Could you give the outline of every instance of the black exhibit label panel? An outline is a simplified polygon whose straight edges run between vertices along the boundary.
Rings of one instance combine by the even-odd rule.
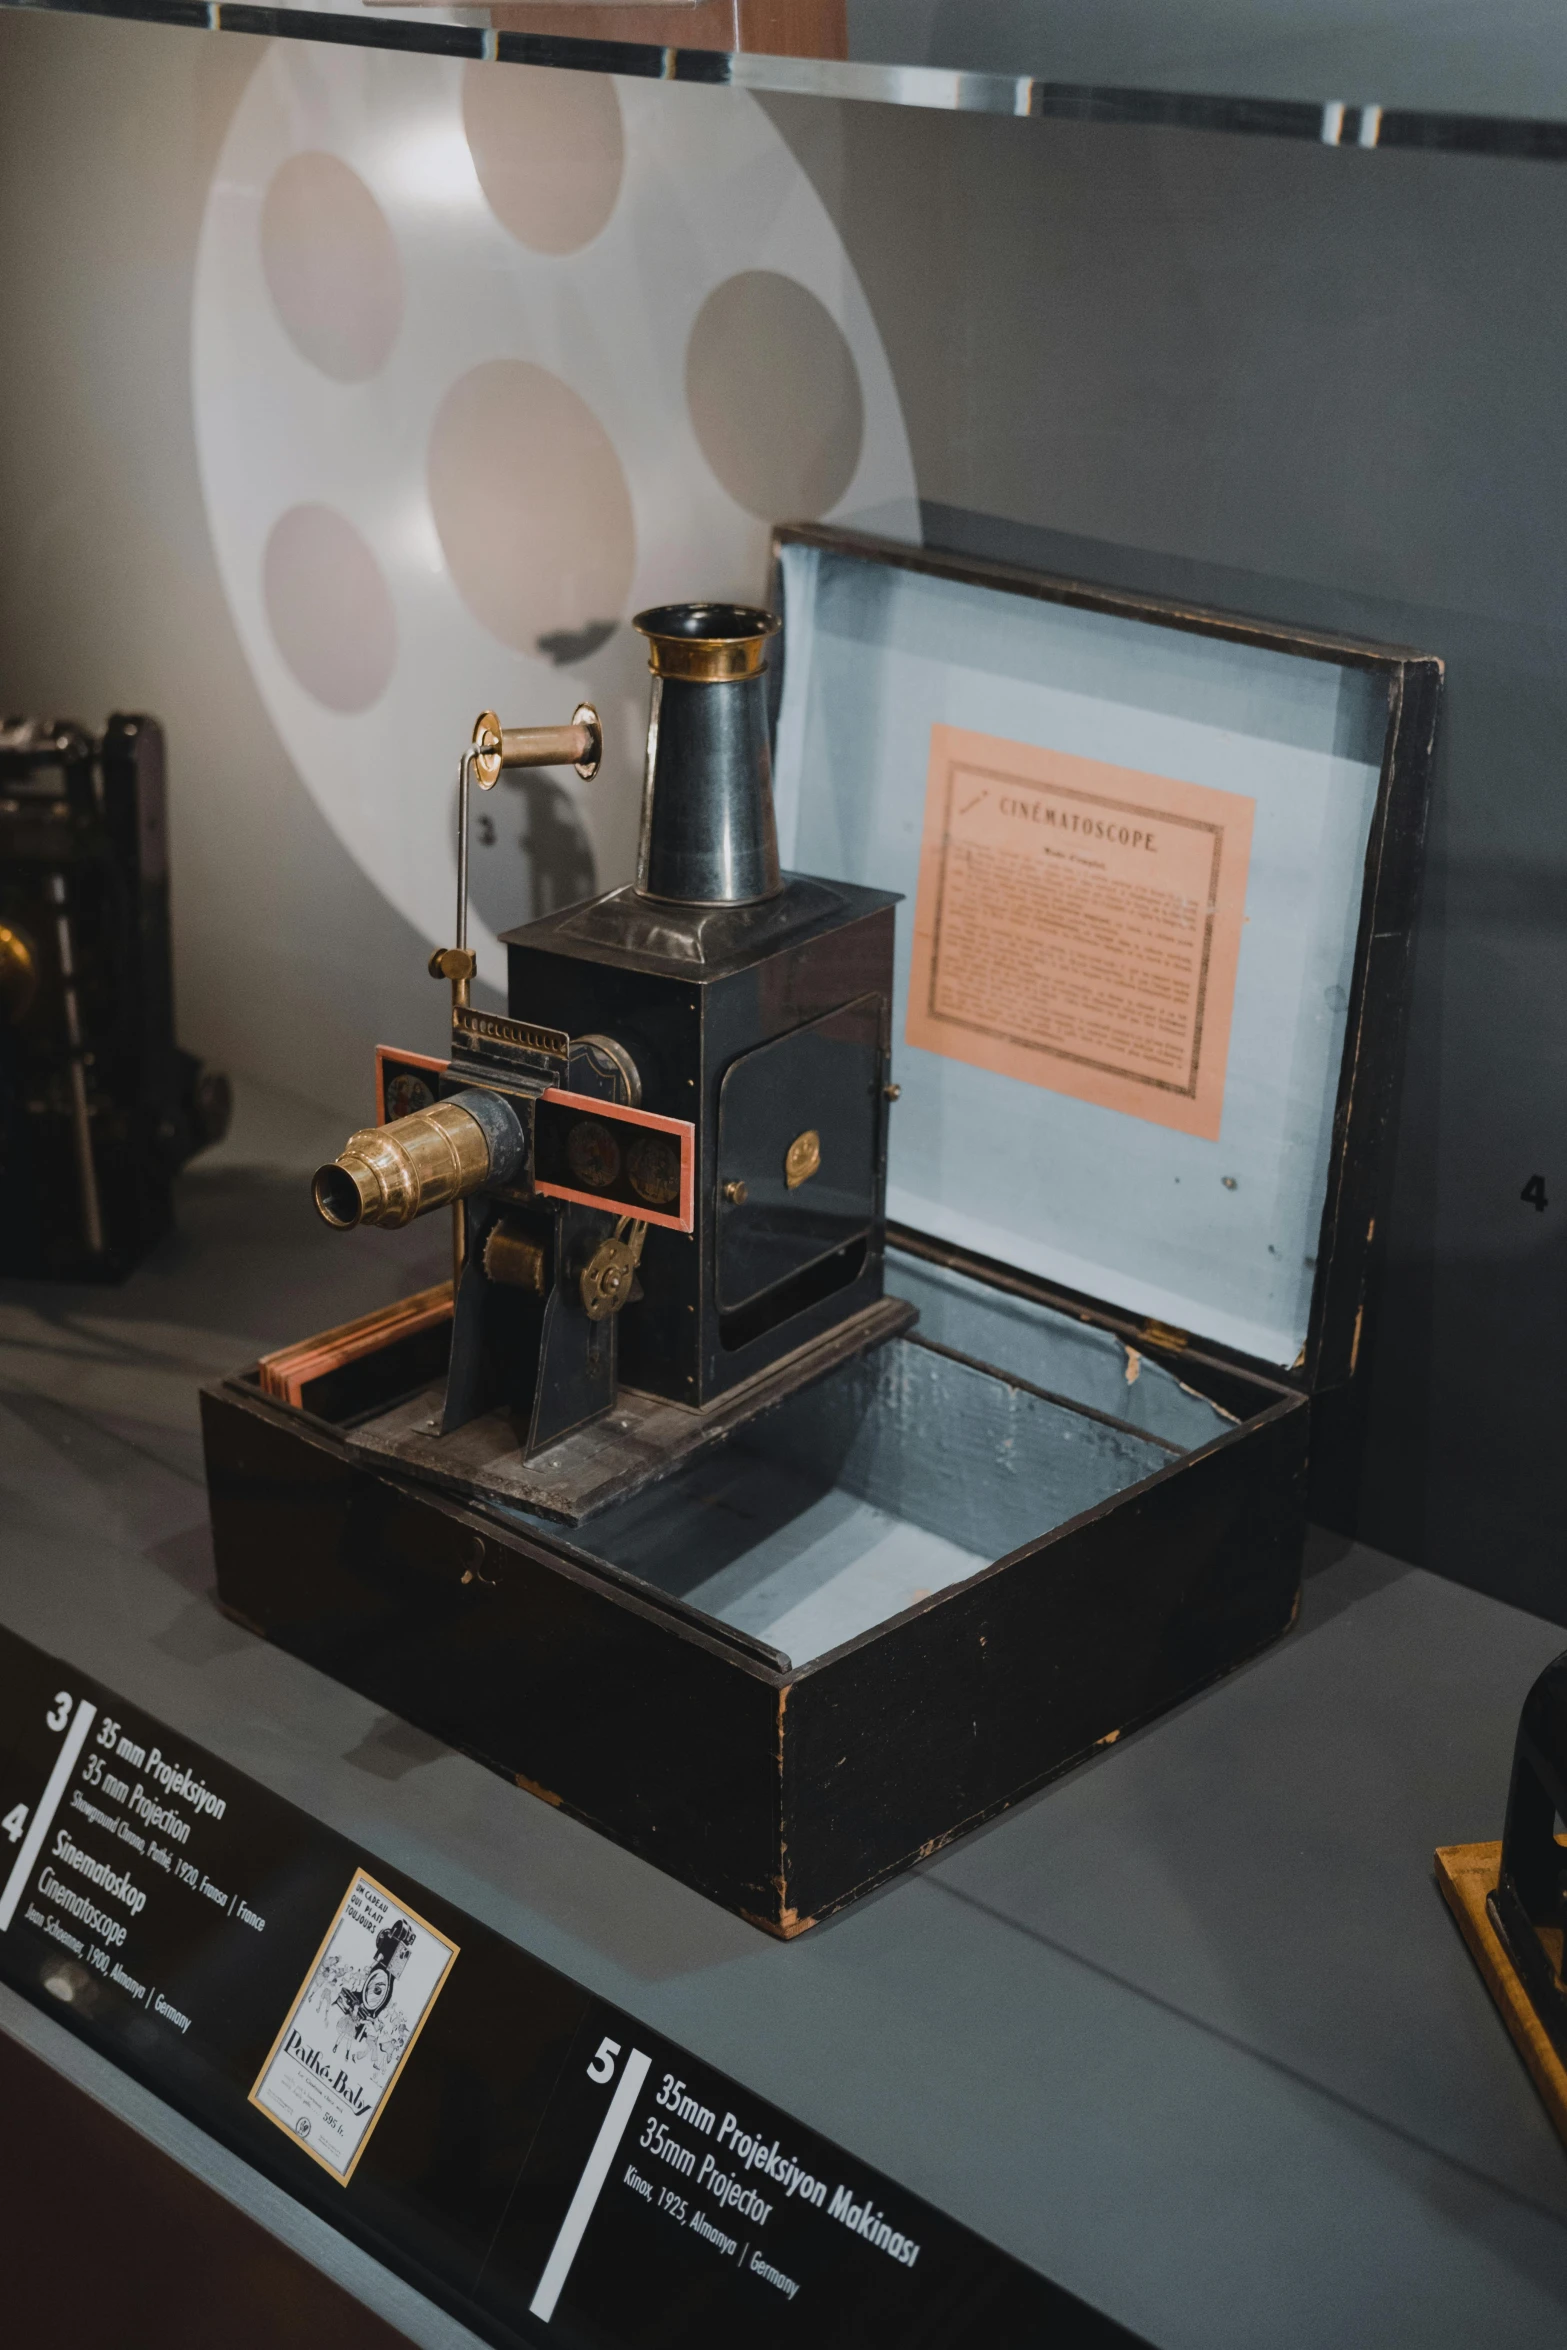
[[[495,2343],[537,2342],[606,2350],[807,2343],[825,2350],[1128,2344],[1137,2338],[832,2144],[57,1660],[0,1631],[0,1976]]]

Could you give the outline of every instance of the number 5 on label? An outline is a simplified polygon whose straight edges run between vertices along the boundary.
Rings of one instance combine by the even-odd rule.
[[[601,2085],[608,2083],[615,2071],[615,2060],[619,2057],[621,2044],[605,2036],[601,2041],[595,2056],[586,2069],[589,2078]]]

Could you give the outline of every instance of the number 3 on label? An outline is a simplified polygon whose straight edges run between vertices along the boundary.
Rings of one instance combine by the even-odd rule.
[[[45,1714],[46,1725],[51,1731],[59,1732],[65,1729],[71,1717],[73,1701],[70,1693],[63,1691],[56,1693],[52,1706]]]
[[[13,1844],[19,1842],[24,1832],[28,1817],[28,1806],[18,1802],[0,1821],[0,1828]]]
[[[615,2061],[620,2052],[620,2044],[605,2036],[601,2041],[595,2056],[587,2068],[588,2077],[600,2085],[607,2083],[613,2076],[615,2069]]]

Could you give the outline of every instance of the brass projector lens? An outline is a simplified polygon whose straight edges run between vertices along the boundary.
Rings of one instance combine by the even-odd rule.
[[[312,1186],[316,1209],[326,1223],[344,1231],[362,1224],[400,1228],[426,1212],[467,1197],[488,1183],[506,1183],[519,1169],[525,1154],[522,1123],[503,1096],[472,1089],[384,1125],[354,1132],[336,1160],[317,1169]]]
[[[327,1223],[338,1229],[351,1229],[366,1218],[366,1209],[375,1195],[372,1176],[362,1187],[353,1169],[345,1163],[333,1162],[318,1169],[313,1179],[313,1195],[318,1212]],[[360,1173],[370,1176],[362,1160],[357,1165]],[[372,1215],[368,1220],[379,1220]]]

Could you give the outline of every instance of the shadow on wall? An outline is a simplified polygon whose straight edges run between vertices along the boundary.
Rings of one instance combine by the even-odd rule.
[[[508,771],[472,817],[470,856],[470,902],[495,932],[547,915],[595,893],[597,882],[592,846],[571,795],[543,773]],[[450,800],[454,826],[457,797],[455,787]]]
[[[301,779],[363,871],[434,946],[446,940],[453,882],[448,777],[479,708],[517,724],[555,721],[587,699],[604,719],[604,762],[590,783],[564,773],[478,836],[473,938],[483,979],[505,982],[495,933],[559,901],[562,889],[628,880],[634,855],[647,694],[646,651],[623,625],[633,610],[676,594],[756,595],[772,521],[913,496],[906,431],[877,331],[831,217],[777,130],[751,96],[600,76],[275,43],[242,96],[205,197],[190,320],[195,429],[206,512],[230,615],[264,703]]]

